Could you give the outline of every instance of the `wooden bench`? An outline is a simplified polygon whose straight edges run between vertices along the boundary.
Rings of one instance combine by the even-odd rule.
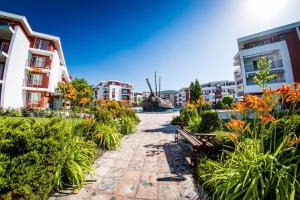
[[[179,136],[180,135],[186,139],[192,146],[191,165],[194,165],[196,158],[198,152],[202,150],[211,150],[214,146],[211,142],[216,138],[215,134],[197,134],[193,135],[186,130],[181,128],[180,126],[176,126],[175,141],[176,142],[178,142]]]

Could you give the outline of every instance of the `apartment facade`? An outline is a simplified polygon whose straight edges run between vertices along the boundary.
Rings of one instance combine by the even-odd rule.
[[[235,101],[242,101],[244,97],[244,93],[243,78],[241,70],[241,68],[239,67],[235,69],[234,72],[235,89]]]
[[[174,106],[175,104],[175,99],[176,91],[174,90],[164,90],[166,91],[161,91],[160,93],[160,97],[171,102]]]
[[[181,89],[175,93],[174,100],[175,104],[174,105],[175,107],[180,108],[184,107],[189,100],[190,99],[190,95],[189,88],[183,88]]]
[[[206,102],[212,103],[216,102],[221,101],[223,97],[228,96],[235,97],[235,93],[236,88],[235,85],[235,81],[231,81],[225,80],[223,81],[216,81],[203,84],[201,84],[203,95]],[[218,95],[216,95],[216,93],[221,93]]]
[[[17,15],[0,11],[0,107],[7,108],[9,107],[14,108],[27,107],[50,108],[54,106],[56,100],[57,100],[55,92],[58,82],[63,81],[70,81],[70,79],[64,58],[61,45],[60,38],[55,36],[50,35],[33,31],[24,16]]]
[[[132,84],[125,82],[113,80],[110,80],[106,81],[101,81],[94,90],[95,94],[95,98],[97,99],[112,100],[119,101],[123,100],[124,101],[133,102],[134,100],[134,89]]]
[[[269,83],[268,87],[275,89],[279,88],[282,84],[286,83],[287,84],[300,81],[300,22],[295,22],[297,23],[290,24],[280,27],[258,33],[237,39],[239,51],[234,57],[234,66],[240,67],[243,80],[243,88],[245,94],[259,94],[263,91],[255,82],[253,78],[258,70],[257,65],[260,58],[264,56],[271,60],[271,73],[276,74],[276,78]]]

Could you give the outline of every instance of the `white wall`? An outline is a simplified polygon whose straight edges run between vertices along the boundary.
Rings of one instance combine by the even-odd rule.
[[[55,50],[52,58],[51,69],[49,80],[49,84],[48,88],[50,91],[51,92],[55,92],[55,88],[56,88],[58,83],[60,80],[62,73],[60,64],[60,60],[59,56],[57,52],[57,50]]]
[[[286,41],[281,41],[274,43],[265,45],[252,48],[240,51],[240,56],[242,73],[243,75],[244,93],[261,93],[262,89],[257,85],[246,85],[246,80],[244,62],[244,57],[255,56],[265,53],[270,52],[277,50],[279,50],[279,53],[282,59],[286,83],[288,84],[293,82],[293,76],[290,58],[287,46]],[[271,87],[272,89],[276,89],[280,87],[283,83],[272,83],[268,84],[268,87]]]
[[[4,77],[3,81],[2,92],[1,106],[5,108],[12,107],[16,107],[16,108],[25,106],[26,101],[25,94],[25,90],[23,93],[23,83],[25,76],[25,64],[28,57],[29,42],[26,36],[20,27],[16,27],[12,38],[4,73]]]

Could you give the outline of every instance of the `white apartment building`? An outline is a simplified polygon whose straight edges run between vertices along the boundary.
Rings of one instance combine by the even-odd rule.
[[[251,35],[237,39],[239,51],[234,57],[234,66],[239,66],[241,70],[243,82],[244,94],[258,94],[262,93],[262,89],[257,85],[253,79],[258,70],[257,65],[259,59],[264,56],[272,61],[271,68],[271,73],[276,74],[276,78],[269,83],[268,87],[275,89],[279,88],[284,83],[300,82],[300,22],[290,24],[276,28]]]
[[[244,91],[243,82],[243,78],[242,74],[241,69],[239,66],[234,72],[235,88],[235,100],[238,101],[242,101],[244,97]]]
[[[174,99],[174,103],[175,107],[179,107],[180,108],[184,107],[189,100],[190,98],[189,88],[183,88],[181,89],[175,93]]]
[[[134,100],[134,92],[133,85],[129,83],[120,81],[113,80],[109,80],[107,81],[101,81],[94,90],[95,94],[95,98],[98,99],[112,100],[119,101],[124,100],[129,102],[133,102]]]
[[[46,108],[53,107],[57,98],[55,92],[58,82],[63,81],[70,81],[70,79],[66,65],[59,37],[33,31],[25,17],[5,12],[0,11],[0,107],[7,108],[33,107]]]
[[[233,81],[223,80],[225,81],[216,81],[203,84],[201,84],[203,94],[205,101],[209,102],[210,103],[214,103],[216,100],[216,102],[221,101],[223,97],[228,96],[235,97],[235,82]],[[221,95],[218,97],[217,95],[215,99],[215,95],[217,91],[217,87],[220,87],[221,91]]]

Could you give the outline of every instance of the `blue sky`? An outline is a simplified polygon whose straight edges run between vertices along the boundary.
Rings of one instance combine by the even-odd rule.
[[[179,0],[93,0],[77,1],[47,0],[43,1],[33,0],[0,0],[1,10],[26,16],[33,30],[60,36],[69,72],[74,77],[83,77],[93,84],[97,84],[100,80],[115,79],[134,83],[136,92],[148,90],[145,80],[148,76],[152,82],[155,71],[162,76],[162,89],[179,89],[189,85],[190,81],[197,78],[202,83],[219,80],[232,80],[234,67],[232,65],[234,55],[237,51],[236,38],[293,22],[300,21],[300,0]]]

